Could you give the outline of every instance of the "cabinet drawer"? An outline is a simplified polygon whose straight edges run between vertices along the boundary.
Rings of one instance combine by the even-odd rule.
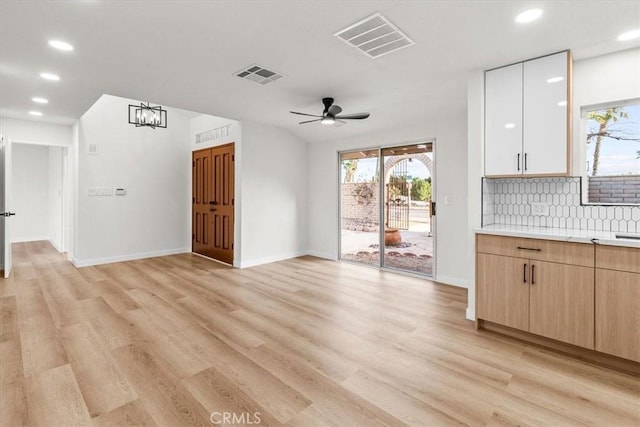
[[[637,273],[640,273],[640,248],[614,246],[598,245],[596,249],[596,267],[599,268]]]
[[[594,267],[594,244],[574,243],[536,239],[511,237],[505,236],[487,235],[477,234],[477,252],[516,257],[552,262],[590,267]]]

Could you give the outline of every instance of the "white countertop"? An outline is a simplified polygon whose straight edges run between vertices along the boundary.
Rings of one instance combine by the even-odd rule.
[[[607,231],[600,231],[577,229],[555,228],[509,225],[495,224],[475,229],[474,232],[480,234],[486,234],[510,236],[514,237],[533,238],[583,243],[594,243],[608,245],[635,247],[640,248],[640,240],[632,239],[616,238],[616,234],[623,234],[640,235],[640,233],[630,233]]]

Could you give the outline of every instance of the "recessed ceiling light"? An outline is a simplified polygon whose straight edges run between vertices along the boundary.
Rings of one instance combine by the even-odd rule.
[[[634,30],[628,31],[619,35],[617,38],[618,41],[626,41],[635,39],[640,37],[640,29],[636,29]]]
[[[515,21],[518,23],[527,23],[532,22],[538,19],[542,16],[543,12],[543,9],[539,9],[535,8],[537,9],[530,9],[523,12],[522,12],[516,16]]]
[[[50,40],[48,43],[50,46],[56,49],[64,51],[71,51],[74,49],[72,45],[63,41],[57,40]]]
[[[60,79],[60,77],[58,75],[50,73],[42,72],[44,73],[40,73],[40,77],[47,80],[54,81],[59,81]]]
[[[43,114],[42,112],[38,111],[30,111],[29,114],[35,116],[42,116]]]
[[[513,123],[507,123],[503,126],[507,129],[511,129],[515,128],[515,124]]]
[[[554,77],[547,79],[547,83],[554,83],[559,82],[564,80],[564,77],[560,76],[556,76],[558,77]]]
[[[41,104],[47,104],[48,102],[49,101],[45,98],[39,97],[33,97],[32,100],[33,102]]]
[[[562,107],[567,105],[567,101],[565,100],[563,101],[561,101],[557,103],[558,106]]]

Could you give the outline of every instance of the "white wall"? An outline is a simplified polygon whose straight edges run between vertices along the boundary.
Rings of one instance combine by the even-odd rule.
[[[242,235],[235,240],[241,242],[241,268],[302,255],[307,252],[307,202],[315,197],[308,196],[307,175],[307,144],[285,130],[251,122],[242,122],[242,146],[240,156],[236,150],[236,162],[241,157],[240,193],[241,204],[240,217]]]
[[[9,136],[13,142],[49,145],[70,146],[72,141],[72,126],[44,123],[36,121],[23,120],[0,117],[0,134]]]
[[[48,236],[50,241],[57,250],[61,252],[63,244],[63,228],[62,224],[63,218],[63,171],[62,167],[63,161],[63,148],[51,146],[49,149],[49,175],[48,179],[49,195]]]
[[[20,242],[42,240],[49,240],[49,147],[37,145],[14,143],[12,153],[13,175],[12,179],[13,191],[12,210],[17,215],[12,218],[11,238],[13,242]]]
[[[189,223],[190,211],[185,208],[190,202],[190,119],[177,111],[167,108],[169,126],[165,129],[137,128],[126,121],[128,105],[137,101],[107,95],[103,95],[80,119],[78,125],[77,162],[78,166],[77,185],[77,206],[74,213],[76,226],[73,248],[74,263],[79,266],[174,253],[191,251],[190,235],[185,225]],[[88,196],[89,187],[126,188],[126,196]],[[88,144],[98,144],[98,155],[88,155]]]
[[[484,171],[484,70],[475,70],[468,73],[468,92],[467,107],[468,133],[467,138],[468,178],[468,223],[466,232],[468,241],[467,256],[467,279],[469,284],[468,289],[468,304],[466,312],[467,319],[475,320],[475,234],[473,230],[482,226],[482,198],[481,181]]]
[[[309,179],[309,209],[308,245],[310,254],[331,259],[337,259],[339,226],[338,215],[338,168],[337,151],[428,140],[435,137],[436,145],[435,161],[436,165],[435,177],[437,212],[436,235],[436,280],[459,286],[467,286],[468,273],[466,259],[461,260],[460,253],[466,253],[468,245],[467,220],[467,147],[466,118],[462,117],[458,119],[443,120],[432,123],[425,122],[408,127],[404,126],[397,129],[373,136],[369,135],[338,141],[310,144],[307,163]],[[450,200],[450,204],[445,203],[446,198]]]

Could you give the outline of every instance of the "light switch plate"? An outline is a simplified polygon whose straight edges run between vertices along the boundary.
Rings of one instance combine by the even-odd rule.
[[[89,187],[88,190],[88,196],[112,196],[113,194],[113,189],[110,187]]]
[[[547,216],[549,215],[550,207],[549,203],[541,202],[532,202],[531,205],[531,215],[536,216]]]

